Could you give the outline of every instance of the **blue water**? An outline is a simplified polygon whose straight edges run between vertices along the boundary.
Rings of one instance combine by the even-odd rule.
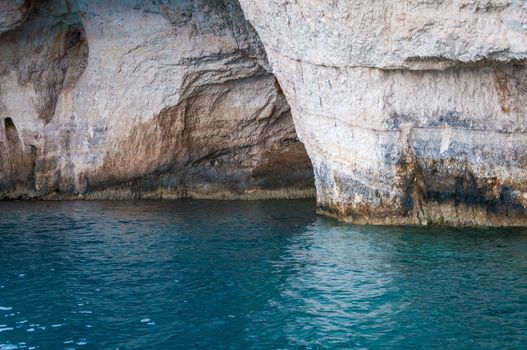
[[[342,224],[315,215],[312,201],[228,202],[192,201],[166,202],[0,202],[0,349],[312,349],[335,348],[388,349],[527,349],[527,230],[458,230],[442,228],[406,228],[360,227]]]

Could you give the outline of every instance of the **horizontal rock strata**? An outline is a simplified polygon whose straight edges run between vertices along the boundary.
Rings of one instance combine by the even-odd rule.
[[[527,27],[527,8],[523,2],[503,0],[389,1],[338,1],[240,0],[245,13],[260,35],[275,73],[289,101],[299,136],[305,144],[315,169],[318,211],[350,222],[364,224],[431,224],[504,226],[527,225]]]

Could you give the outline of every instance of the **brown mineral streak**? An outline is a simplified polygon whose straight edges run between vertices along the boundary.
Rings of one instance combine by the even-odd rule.
[[[287,105],[282,96],[272,95],[267,107],[272,106],[268,115],[249,120],[245,110],[236,111],[230,104],[231,99],[238,99],[247,85],[260,84],[264,90],[273,78],[266,75],[260,77],[243,79],[199,88],[183,97],[178,105],[165,108],[150,121],[136,125],[127,138],[118,142],[114,152],[110,151],[105,155],[103,166],[93,174],[85,174],[90,187],[95,189],[127,183],[131,179],[151,176],[155,178],[174,176],[177,180],[175,189],[165,188],[161,183],[153,185],[159,187],[158,196],[167,196],[166,190],[176,197],[218,198],[218,188],[225,188],[220,198],[272,198],[274,193],[281,198],[301,198],[314,196],[311,176],[302,176],[302,181],[280,185],[280,180],[287,179],[293,171],[311,174],[311,165],[303,146],[296,137]],[[268,184],[270,188],[264,188],[254,180],[262,179],[266,182],[272,182],[275,174],[279,174],[275,184]],[[247,185],[231,183],[230,177],[235,177]],[[197,179],[201,177],[200,184],[187,184]],[[216,120],[223,116],[229,118],[222,121]],[[151,193],[147,193],[148,198],[156,197]],[[201,166],[199,173],[192,172]],[[211,192],[206,189],[213,183]]]
[[[494,74],[496,82],[496,88],[500,105],[503,112],[508,113],[511,111],[511,107],[508,103],[511,98],[511,92],[509,88],[508,83],[507,75],[502,71],[498,69],[494,69]]]

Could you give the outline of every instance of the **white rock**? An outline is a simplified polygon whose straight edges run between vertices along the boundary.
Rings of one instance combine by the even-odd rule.
[[[240,0],[245,13],[260,35],[271,63],[291,106],[298,134],[306,146],[315,170],[319,212],[357,223],[390,224],[516,225],[527,225],[527,201],[515,191],[527,189],[527,71],[524,63],[527,56],[527,6],[524,1],[500,0],[384,1],[338,0],[334,1]]]

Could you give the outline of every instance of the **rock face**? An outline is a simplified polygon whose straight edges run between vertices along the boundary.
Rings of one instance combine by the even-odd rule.
[[[318,211],[354,223],[388,224],[527,225],[527,13],[527,5],[524,1],[506,0],[420,0],[394,1],[338,0],[332,1],[240,0],[246,16],[256,29],[266,49],[270,62],[290,104],[299,137],[305,144],[315,170]]]
[[[96,1],[86,0],[0,1],[0,198],[293,198],[313,195],[311,162],[316,176],[318,211],[354,223],[390,224],[527,225],[527,6],[524,0],[417,0],[399,1],[333,0],[260,0],[237,0]],[[297,138],[293,121],[310,157]]]
[[[32,5],[31,1],[23,0],[18,0],[6,1],[4,0],[0,2],[0,34],[15,28],[23,22],[29,13]]]
[[[84,0],[22,1],[0,0],[0,198],[98,198],[113,199],[136,198],[294,198],[314,195],[312,167],[303,146],[296,137],[289,106],[276,79],[269,73],[266,56],[255,31],[246,20],[237,1],[98,1]]]

